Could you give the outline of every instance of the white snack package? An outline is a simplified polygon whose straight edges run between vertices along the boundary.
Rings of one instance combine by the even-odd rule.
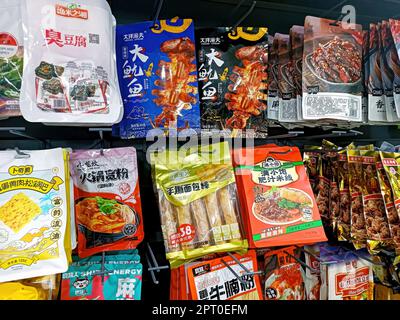
[[[115,38],[115,27],[116,23],[109,6],[105,0],[79,0],[79,3],[61,0],[22,0],[22,15],[25,51],[24,56],[24,70],[21,99],[21,112],[25,119],[31,122],[35,122],[75,124],[79,123],[87,125],[104,123],[109,124],[117,123],[122,112],[122,100],[120,94],[116,69]]]

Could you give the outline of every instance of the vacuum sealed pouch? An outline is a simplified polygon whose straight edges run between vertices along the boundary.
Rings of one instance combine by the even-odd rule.
[[[278,38],[274,37],[272,41],[272,45],[269,49],[268,66],[268,73],[269,71],[268,80],[268,87],[267,118],[270,120],[278,120],[279,104],[279,100],[278,77]]]
[[[389,19],[389,24],[393,43],[394,49],[390,48],[390,57],[388,57],[388,61],[389,65],[394,73],[393,92],[394,97],[397,116],[400,116],[400,63],[399,59],[400,55],[400,20]]]
[[[293,77],[295,88],[297,103],[297,120],[301,121],[303,119],[302,116],[302,69],[304,42],[304,26],[293,26],[290,30],[290,37],[291,57],[293,65]]]

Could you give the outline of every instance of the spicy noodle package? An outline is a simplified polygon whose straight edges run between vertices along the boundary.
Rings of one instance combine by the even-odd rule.
[[[155,128],[177,130],[189,129],[200,130],[200,115],[196,68],[196,58],[193,21],[189,19],[181,19],[176,18],[169,20],[157,21],[158,27],[153,27],[153,21],[117,26],[117,62],[120,87],[124,105],[124,117],[121,123],[114,127],[114,134],[124,138],[141,138],[146,137],[148,131]]]
[[[172,267],[176,267],[186,261],[212,253],[219,252],[238,251],[247,249],[247,242],[243,236],[240,216],[238,211],[235,179],[232,166],[228,142],[205,146],[194,150],[181,151],[169,150],[153,155],[152,163],[154,164],[159,201],[162,228],[167,257]]]
[[[250,243],[252,248],[260,248],[300,244],[310,244],[327,240],[323,229],[320,215],[303,163],[299,149],[295,147],[272,147],[263,146],[252,149],[234,150],[234,160],[236,179],[240,192],[241,205],[247,221]]]
[[[144,234],[140,197],[136,153],[135,148],[117,148],[115,149],[76,151],[71,154],[70,161],[71,174],[74,182],[75,214],[78,236],[78,254],[82,258],[104,251],[134,249],[143,240]]]
[[[22,17],[24,33],[24,45],[25,49],[23,82],[21,92],[21,111],[25,119],[32,122],[83,124],[112,124],[118,122],[122,116],[122,103],[120,95],[116,70],[115,51],[115,22],[108,4],[105,0],[82,0],[72,3],[67,1],[47,0],[38,0],[34,1],[22,0]]]

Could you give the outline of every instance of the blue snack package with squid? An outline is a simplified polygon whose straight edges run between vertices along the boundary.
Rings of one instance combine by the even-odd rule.
[[[153,129],[162,129],[154,131],[171,134],[185,130],[196,134],[200,129],[200,112],[197,82],[196,57],[193,20],[189,19],[181,19],[176,18],[169,20],[160,20],[153,27],[153,21],[117,26],[116,38],[117,65],[121,94],[124,106],[124,116],[122,121],[113,127],[113,134],[122,138],[143,138],[147,136],[149,131]]]

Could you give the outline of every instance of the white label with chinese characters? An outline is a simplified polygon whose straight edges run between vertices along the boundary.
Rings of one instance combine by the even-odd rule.
[[[368,120],[371,121],[375,121],[386,122],[387,120],[386,110],[384,98],[383,96],[375,96],[371,94],[368,97]]]
[[[396,122],[400,121],[399,117],[397,116],[395,104],[393,96],[386,96],[384,97],[385,103],[386,115],[388,123],[389,122]]]
[[[281,122],[297,122],[297,99],[291,99],[287,100],[279,98],[279,113],[278,120]]]

